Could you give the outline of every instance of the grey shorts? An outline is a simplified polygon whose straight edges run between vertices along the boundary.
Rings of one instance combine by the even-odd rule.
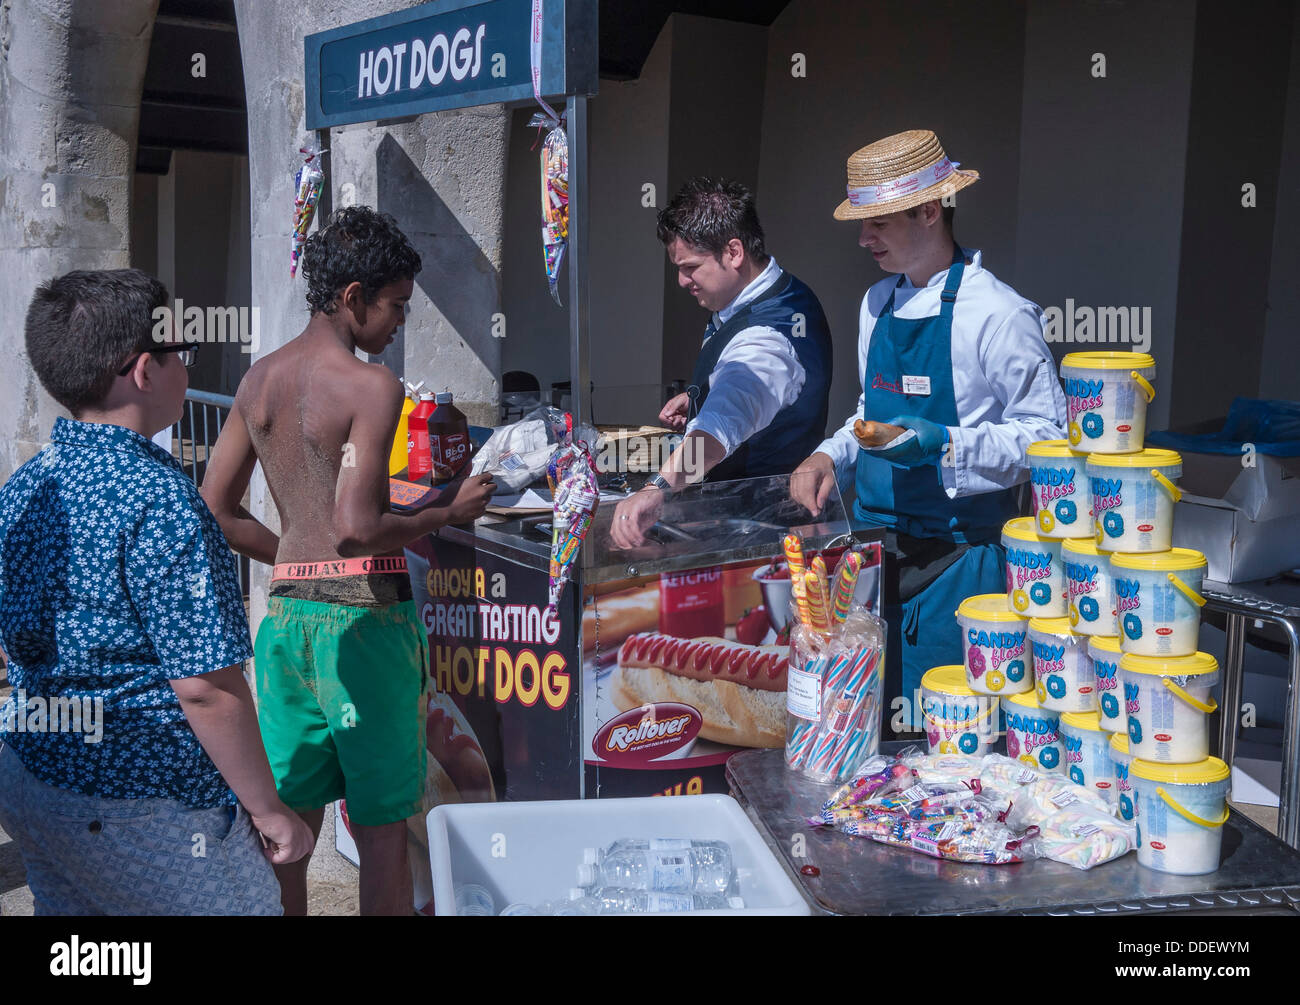
[[[170,799],[105,799],[47,785],[29,773],[15,753],[0,741],[0,826],[13,840],[22,856],[37,915],[281,915],[279,884],[243,807],[197,810]]]

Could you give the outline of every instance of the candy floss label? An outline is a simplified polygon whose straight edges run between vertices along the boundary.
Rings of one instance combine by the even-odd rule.
[[[1094,658],[1093,665],[1098,691],[1106,691],[1115,690],[1119,684],[1116,677],[1117,667],[1116,663],[1107,662]]]
[[[1064,567],[1071,597],[1079,596],[1096,591],[1098,587],[1097,575],[1100,566],[1065,562]]]
[[[1064,669],[1064,645],[1050,645],[1035,643],[1033,647],[1035,668],[1036,675],[1041,678],[1052,673],[1062,673]]]
[[[1075,491],[1075,470],[1070,468],[1033,467],[1031,474],[1031,491],[1035,494],[1035,508],[1044,508],[1055,499],[1073,495]]]
[[[1117,615],[1140,606],[1139,589],[1139,581],[1135,580],[1122,579],[1117,577],[1115,580],[1116,606]]]
[[[1140,710],[1139,695],[1139,689],[1138,685],[1124,682],[1125,704],[1126,714],[1132,715],[1136,713]]]
[[[1021,745],[1026,753],[1038,747],[1056,743],[1058,738],[1059,719],[1051,719],[1014,712],[1006,714],[1007,729],[1022,734]]]
[[[1018,548],[1006,548],[1007,563],[1012,567],[1016,587],[1023,587],[1026,583],[1051,577],[1051,562],[1052,556],[1050,552]]]
[[[1069,409],[1069,417],[1071,421],[1083,412],[1098,410],[1103,406],[1104,381],[1078,378],[1066,378],[1064,383]]]
[[[1081,763],[1083,761],[1082,744],[1082,738],[1078,738],[1067,736],[1063,737],[1066,754],[1066,760],[1067,764]]]
[[[1129,764],[1115,760],[1114,764],[1117,783],[1117,787],[1120,792],[1127,792],[1132,790],[1128,780],[1129,774]]]
[[[996,670],[1003,664],[1024,654],[1025,632],[997,631],[992,632],[973,628],[968,631],[968,641],[970,646],[983,648],[988,650],[986,670]]]
[[[1099,477],[1092,477],[1091,481],[1092,497],[1094,514],[1099,517],[1103,511],[1120,507],[1122,503],[1122,479],[1118,479]]]

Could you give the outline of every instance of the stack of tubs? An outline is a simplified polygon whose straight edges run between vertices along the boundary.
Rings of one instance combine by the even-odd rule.
[[[1027,451],[1035,516],[1008,520],[1001,539],[1007,554],[1007,593],[967,597],[956,612],[964,654],[964,667],[934,668],[921,681],[926,728],[932,751],[986,752],[996,740],[997,705],[1002,710],[1008,755],[1044,771],[1059,772],[1103,795],[1123,819],[1138,821],[1139,863],[1166,872],[1197,874],[1217,869],[1221,826],[1227,817],[1228,766],[1208,754],[1208,714],[1216,708],[1209,690],[1219,680],[1216,660],[1196,650],[1206,559],[1199,551],[1171,548],[1173,511],[1182,464],[1177,452],[1145,448],[1146,407],[1154,396],[1155,360],[1145,353],[1069,353],[1060,365],[1069,411],[1068,440],[1033,442]]]
[[[1217,660],[1196,650],[1206,559],[1199,551],[1171,548],[1174,505],[1181,494],[1174,483],[1182,474],[1181,457],[1173,451],[1145,448],[1146,406],[1154,396],[1155,361],[1144,353],[1092,352],[1067,354],[1060,367],[1069,409],[1069,447],[1083,457],[1091,510],[1093,541],[1069,540],[1062,548],[1070,595],[1069,622],[1075,632],[1085,635],[1099,705],[1087,723],[1072,718],[1063,722],[1071,778],[1106,789],[1121,816],[1138,821],[1138,862],[1156,870],[1195,875],[1217,870],[1221,827],[1227,816],[1228,767],[1209,755],[1209,714],[1217,708],[1209,692],[1220,676]]]

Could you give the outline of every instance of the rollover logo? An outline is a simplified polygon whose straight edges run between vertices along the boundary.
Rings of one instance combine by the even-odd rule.
[[[624,712],[605,723],[597,732],[593,742],[593,751],[599,759],[630,766],[673,756],[685,756],[703,724],[700,712],[688,705],[669,702],[643,705]]]

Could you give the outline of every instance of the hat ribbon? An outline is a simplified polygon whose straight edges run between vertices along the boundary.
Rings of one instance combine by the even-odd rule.
[[[871,185],[847,188],[848,202],[854,206],[863,206],[879,204],[903,198],[930,187],[945,179],[959,166],[960,162],[951,162],[946,156],[918,172],[900,177],[882,185]]]

